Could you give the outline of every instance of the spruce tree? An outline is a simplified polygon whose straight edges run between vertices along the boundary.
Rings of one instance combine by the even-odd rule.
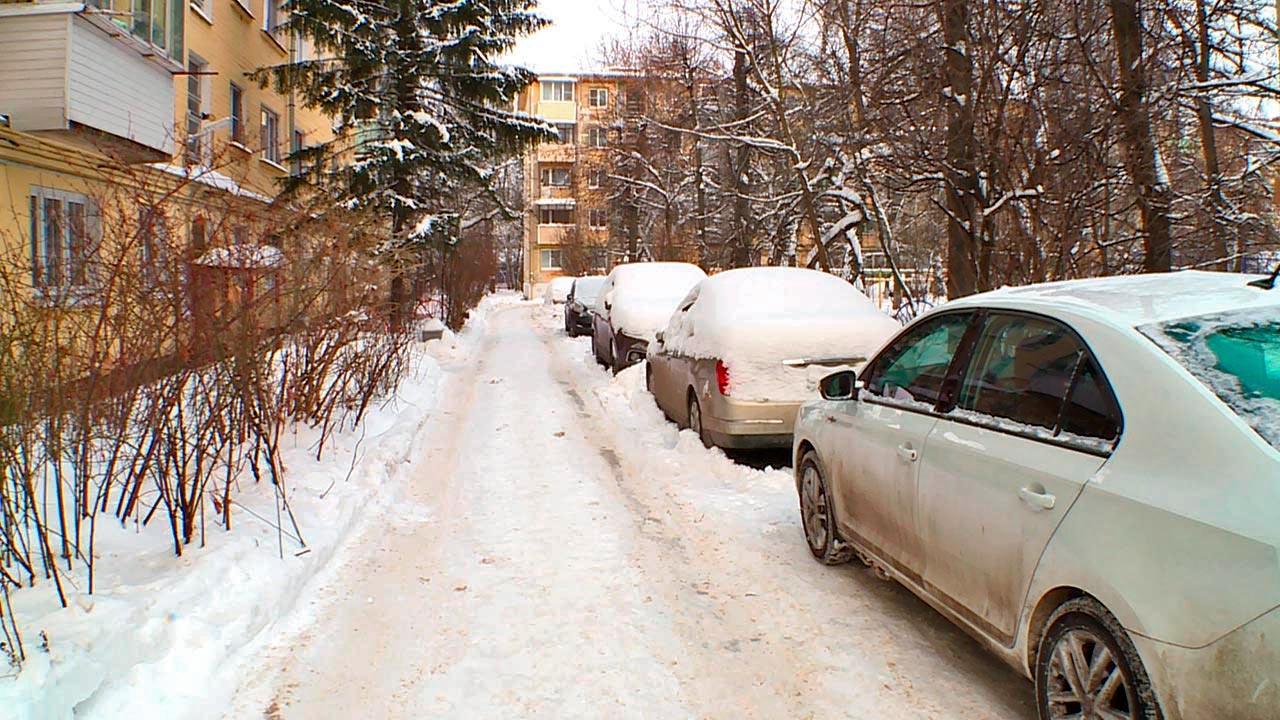
[[[317,57],[257,71],[255,80],[298,95],[304,105],[317,108],[334,118],[337,138],[296,153],[307,172],[289,181],[286,191],[317,186],[325,200],[345,209],[370,211],[389,222],[391,235],[385,247],[395,259],[391,292],[392,316],[400,323],[408,300],[405,277],[409,267],[431,247],[456,241],[458,198],[488,192],[500,204],[491,184],[494,168],[542,140],[555,137],[551,126],[514,110],[516,96],[537,78],[528,70],[501,65],[497,58],[513,47],[517,39],[547,24],[533,12],[537,0],[287,0],[283,8],[290,16],[282,29],[313,41]]]

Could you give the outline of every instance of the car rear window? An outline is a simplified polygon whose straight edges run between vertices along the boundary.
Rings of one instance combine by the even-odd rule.
[[[1192,317],[1140,327],[1139,330],[1204,384],[1272,446],[1280,450],[1280,307]]]

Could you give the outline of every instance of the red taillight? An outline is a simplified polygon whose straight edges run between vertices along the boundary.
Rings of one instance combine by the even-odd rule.
[[[729,396],[729,391],[730,375],[727,367],[721,360],[717,360],[716,367],[716,375],[719,391],[722,396]]]

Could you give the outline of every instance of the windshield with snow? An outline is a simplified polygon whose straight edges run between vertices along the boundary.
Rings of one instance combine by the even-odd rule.
[[[1268,308],[1194,317],[1140,327],[1141,331],[1209,388],[1271,445],[1280,450],[1280,308]]]

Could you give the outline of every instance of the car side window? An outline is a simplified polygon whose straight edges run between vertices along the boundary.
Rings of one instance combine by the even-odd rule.
[[[1118,432],[1112,399],[1090,354],[1073,333],[1063,325],[1047,319],[1016,315],[994,315],[988,321],[977,344],[970,369],[962,384],[957,408],[978,414],[1050,431],[1056,436],[1063,432],[1090,438],[1113,439]]]
[[[948,369],[972,318],[972,313],[951,313],[921,323],[898,338],[873,362],[862,378],[865,391],[869,396],[935,406],[940,398]]]

